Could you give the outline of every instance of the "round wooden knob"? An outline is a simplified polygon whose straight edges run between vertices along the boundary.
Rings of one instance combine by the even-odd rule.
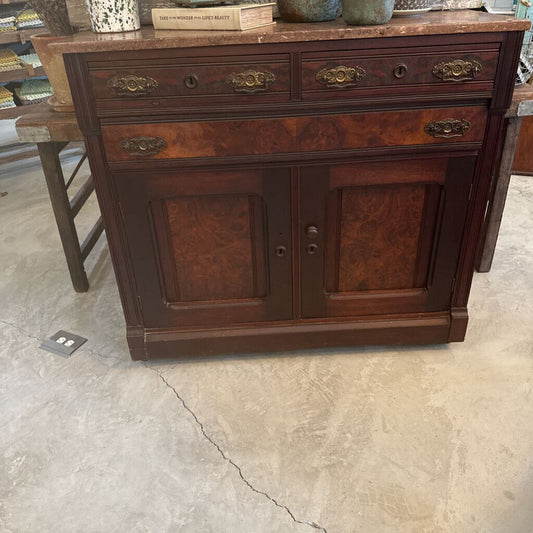
[[[318,238],[319,232],[318,227],[311,225],[306,228],[305,233],[307,238],[313,240]]]

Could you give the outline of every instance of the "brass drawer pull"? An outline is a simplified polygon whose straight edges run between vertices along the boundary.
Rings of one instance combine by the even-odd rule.
[[[338,67],[329,69],[325,68],[320,70],[316,75],[316,80],[330,88],[339,88],[356,86],[359,81],[367,75],[364,69],[358,66],[352,67],[340,66]]]
[[[140,96],[149,95],[152,91],[158,87],[158,82],[153,78],[146,76],[146,77],[134,75],[127,75],[122,77],[114,76],[108,80],[108,85],[117,95],[136,96]]]
[[[464,119],[462,120],[446,119],[442,121],[433,121],[426,124],[424,128],[425,132],[435,138],[449,138],[462,136],[467,132],[471,125],[469,121]]]
[[[432,74],[443,81],[461,81],[473,79],[482,72],[482,66],[478,61],[472,60],[466,61],[459,59],[448,62],[442,62],[433,66]]]
[[[142,136],[140,137],[123,139],[120,143],[120,147],[130,155],[137,155],[144,156],[155,155],[159,153],[167,146],[167,142],[162,137],[150,137]]]
[[[232,73],[227,76],[226,81],[228,85],[232,86],[235,92],[242,92],[251,93],[264,91],[268,90],[270,84],[275,81],[275,75],[272,73],[267,71],[263,72],[251,70],[238,73]]]

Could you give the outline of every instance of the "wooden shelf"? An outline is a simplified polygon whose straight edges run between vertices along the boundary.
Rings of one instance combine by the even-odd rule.
[[[5,83],[10,81],[14,81],[21,80],[33,77],[46,76],[46,74],[43,67],[39,67],[35,68],[30,67],[18,70],[14,70],[10,71],[0,72],[0,83]]]
[[[18,106],[14,108],[5,109],[0,111],[0,120],[12,119],[17,118],[26,114],[39,112],[47,110],[51,106],[45,101],[38,104],[22,106]]]
[[[19,43],[24,43],[30,40],[30,36],[42,33],[47,32],[47,29],[43,27],[44,28],[38,28],[23,30],[16,31],[0,32],[0,44]]]

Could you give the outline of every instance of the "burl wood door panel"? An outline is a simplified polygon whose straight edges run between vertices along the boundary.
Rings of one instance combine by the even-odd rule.
[[[439,143],[480,142],[484,139],[487,109],[483,106],[440,108],[382,112],[373,112],[275,118],[204,121],[176,123],[109,125],[102,128],[106,152],[109,161],[119,161],[157,159],[178,159],[214,157],[318,152],[414,145],[427,145]],[[161,149],[156,152],[130,149],[147,137],[159,139]],[[449,119],[466,126],[462,131],[444,131]],[[443,131],[430,130],[432,124]]]
[[[292,301],[290,213],[290,181],[288,169],[277,169],[273,171],[260,170],[238,171],[161,172],[116,174],[115,179],[119,192],[127,242],[146,326],[212,325],[286,319],[292,317]]]
[[[302,170],[301,232],[302,317],[371,315],[388,313],[442,311],[449,307],[468,203],[476,158],[449,158],[389,161],[313,167]],[[314,195],[306,193],[313,182],[319,189]],[[319,230],[313,233],[308,228],[315,228]]]

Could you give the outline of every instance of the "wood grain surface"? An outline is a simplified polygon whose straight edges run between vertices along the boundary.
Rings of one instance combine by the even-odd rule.
[[[108,160],[113,161],[177,158],[214,157],[341,150],[380,147],[481,141],[484,135],[487,109],[481,107],[460,107],[441,109],[427,109],[347,114],[316,115],[312,116],[261,119],[204,121],[173,124],[167,123],[135,125],[105,125],[102,129]],[[131,155],[121,149],[120,144],[124,139],[140,136],[156,136],[165,139],[167,146],[159,153],[153,156]],[[424,126],[431,121],[441,121],[450,118],[467,121],[472,125],[462,137],[435,138],[424,132]]]

